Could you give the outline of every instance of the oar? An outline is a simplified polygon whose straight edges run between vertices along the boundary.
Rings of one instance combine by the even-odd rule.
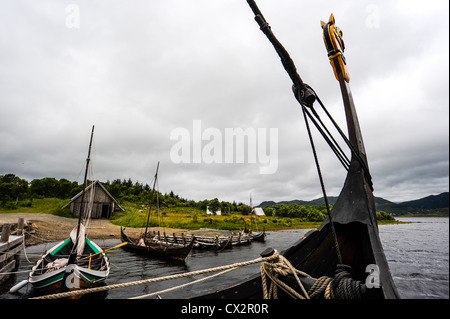
[[[115,246],[99,252],[88,256],[81,259],[80,260],[80,261],[86,259],[90,258],[94,256],[105,252],[119,247],[123,246],[127,244],[127,242],[124,242]]]

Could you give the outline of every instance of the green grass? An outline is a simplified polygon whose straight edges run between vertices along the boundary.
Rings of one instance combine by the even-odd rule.
[[[69,208],[62,210],[62,207],[69,202],[69,199],[45,198],[39,199],[36,198],[32,200],[19,201],[16,205],[11,205],[7,207],[0,207],[0,214],[5,213],[40,213],[51,214],[60,216],[65,217],[71,217]]]
[[[156,226],[186,229],[192,230],[202,228],[207,228],[229,230],[237,230],[245,227],[250,228],[250,216],[243,215],[236,212],[232,212],[226,215],[208,215],[202,210],[191,207],[162,207],[159,211],[159,218],[156,210],[152,209],[152,213],[149,220],[149,226],[153,227]],[[148,207],[144,207],[131,203],[125,203],[121,206],[125,208],[125,212],[116,212],[110,221],[114,224],[129,227],[146,227],[148,212]],[[314,228],[319,227],[320,223],[305,222],[297,218],[286,218],[266,216],[254,216],[254,228],[262,229],[263,227],[267,230],[275,230],[293,228]]]
[[[162,207],[160,210],[160,219],[153,208],[149,226],[156,226],[176,228],[193,230],[203,228],[207,228],[229,230],[236,230],[250,228],[250,216],[241,214],[237,212],[231,212],[230,214],[218,216],[208,215],[202,210],[192,207]],[[66,217],[71,217],[69,208],[62,210],[61,207],[68,203],[70,199],[46,198],[29,200],[21,202],[7,208],[0,206],[0,214],[5,213],[40,213],[51,214]],[[297,218],[278,217],[268,216],[254,216],[254,229],[277,230],[295,228],[315,228],[320,226],[321,222],[310,222]],[[145,227],[147,221],[148,207],[129,202],[125,202],[120,205],[125,208],[125,212],[116,212],[110,219],[113,224],[129,227]],[[392,221],[388,222],[379,221],[380,224],[389,223],[397,223]]]

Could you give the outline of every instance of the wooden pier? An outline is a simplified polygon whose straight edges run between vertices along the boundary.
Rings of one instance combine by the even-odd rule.
[[[23,218],[19,218],[15,235],[12,235],[12,231],[13,225],[9,224],[3,224],[1,229],[0,248],[0,283],[1,283],[9,278],[9,273],[13,272],[18,269],[20,260],[20,253],[23,249],[24,223]]]

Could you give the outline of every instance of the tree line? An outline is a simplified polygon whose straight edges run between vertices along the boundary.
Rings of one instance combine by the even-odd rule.
[[[145,205],[149,204],[152,198],[157,199],[160,207],[193,207],[204,211],[208,208],[215,215],[219,210],[223,216],[235,212],[245,215],[250,215],[251,211],[251,207],[243,203],[220,201],[216,198],[210,200],[206,199],[198,202],[183,198],[171,191],[168,193],[163,194],[157,191],[153,192],[151,187],[147,184],[143,184],[138,182],[134,182],[130,179],[126,180],[117,179],[101,183],[108,191],[119,203],[128,202],[136,203]],[[50,198],[69,199],[73,197],[83,190],[83,185],[63,178],[58,180],[55,178],[47,177],[39,179],[35,179],[30,182],[13,174],[7,174],[5,175],[0,175],[0,206],[10,209],[14,209],[18,206],[32,206],[32,198]],[[317,206],[290,204],[276,204],[263,209],[266,216],[297,218],[304,221],[317,222],[321,222],[327,217],[327,210],[325,205]],[[377,212],[377,220],[395,220],[390,214],[383,212]]]
[[[119,203],[124,202],[131,202],[141,204],[149,204],[152,198],[157,199],[160,207],[193,207],[204,210],[208,207],[214,214],[219,211],[226,213],[229,212],[238,212],[244,214],[250,214],[251,210],[249,206],[243,203],[229,202],[220,201],[216,198],[209,200],[196,201],[183,198],[171,191],[164,194],[156,191],[153,195],[152,188],[147,184],[134,182],[130,179],[116,179],[112,181],[101,182],[108,191]],[[39,179],[35,179],[30,182],[13,174],[8,174],[4,175],[0,175],[0,206],[14,209],[19,205],[25,206],[30,205],[33,198],[50,198],[69,199],[73,197],[83,190],[83,185],[76,182],[72,182],[64,178],[60,179],[49,177]]]

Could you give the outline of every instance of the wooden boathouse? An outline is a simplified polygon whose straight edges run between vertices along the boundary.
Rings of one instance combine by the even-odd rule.
[[[124,211],[124,210],[102,184],[97,180],[90,184],[86,189],[83,206],[85,211],[92,206],[92,209],[90,218],[94,219],[109,218],[116,211]],[[73,217],[78,217],[80,212],[81,206],[82,197],[83,192],[80,192],[69,201],[63,208],[70,206],[71,213]]]

